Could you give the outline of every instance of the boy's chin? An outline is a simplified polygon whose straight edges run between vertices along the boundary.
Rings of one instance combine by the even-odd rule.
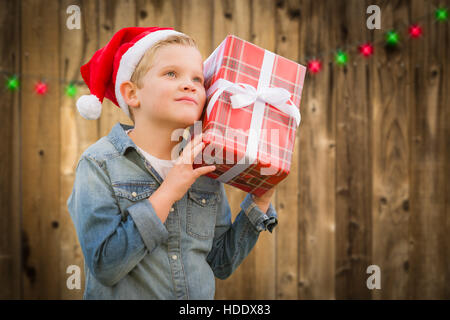
[[[201,120],[198,115],[192,114],[182,114],[178,115],[174,122],[179,123],[179,127],[181,127],[185,128],[185,127],[193,125],[195,121],[199,121]]]

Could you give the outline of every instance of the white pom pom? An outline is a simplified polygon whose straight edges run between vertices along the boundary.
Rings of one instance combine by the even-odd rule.
[[[83,118],[90,120],[94,120],[99,118],[102,110],[102,105],[99,99],[94,95],[83,95],[77,100],[76,105],[79,112]]]

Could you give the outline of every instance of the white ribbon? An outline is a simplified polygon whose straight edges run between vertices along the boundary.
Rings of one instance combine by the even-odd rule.
[[[217,90],[211,98],[207,107],[207,117],[208,119],[214,105],[222,93],[225,91],[234,94],[230,96],[231,106],[233,109],[237,109],[249,106],[253,104],[258,100],[271,105],[280,111],[294,118],[297,126],[300,124],[301,118],[299,110],[290,99],[291,95],[289,91],[283,88],[275,87],[269,87],[267,86],[257,90],[251,85],[243,83],[234,83],[224,79],[218,79],[214,85],[208,90],[208,93]]]
[[[271,74],[275,56],[272,52],[265,50],[264,58],[260,73],[260,77],[258,83],[258,90],[249,84],[241,83],[234,83],[224,79],[219,79],[207,90],[207,96],[209,96],[214,92],[207,106],[207,119],[209,119],[210,114],[217,100],[224,91],[230,92],[231,107],[234,109],[244,108],[253,104],[253,111],[249,131],[248,141],[246,151],[244,157],[235,165],[216,179],[222,182],[226,183],[245,170],[256,161],[266,102],[277,109],[295,119],[297,127],[300,124],[301,118],[299,110],[291,100],[289,91],[283,88],[275,87],[269,87]]]

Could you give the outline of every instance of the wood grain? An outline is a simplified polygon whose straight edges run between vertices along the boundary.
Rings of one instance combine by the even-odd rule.
[[[0,134],[4,142],[0,164],[1,189],[0,242],[0,298],[80,299],[84,290],[67,290],[67,266],[75,264],[83,268],[83,257],[65,204],[72,187],[77,162],[82,152],[101,137],[107,135],[116,122],[133,124],[116,105],[104,99],[102,116],[96,122],[83,119],[76,110],[75,99],[64,96],[64,88],[69,80],[81,80],[79,68],[123,26],[169,26],[195,37],[204,58],[230,33],[305,65],[313,58],[322,59],[322,72],[306,75],[301,106],[302,121],[297,134],[290,176],[277,187],[274,203],[279,216],[279,224],[273,234],[264,231],[252,252],[229,279],[216,281],[216,299],[450,299],[450,111],[448,93],[450,89],[449,28],[447,23],[437,23],[432,13],[437,6],[450,7],[450,0],[351,0],[347,1],[271,0],[116,0],[76,1],[25,0],[20,2],[4,1],[0,22],[9,27],[1,29],[0,68],[19,73],[21,86],[17,93],[2,92],[0,112],[4,121]],[[67,30],[66,25],[68,4],[81,6],[82,30]],[[368,30],[366,9],[371,3],[381,7],[382,30]],[[379,265],[381,272],[381,289],[369,290],[366,285],[368,265]],[[246,194],[234,188],[225,186],[234,219]],[[383,46],[384,31],[394,27],[400,32],[400,45],[396,50]],[[367,59],[358,54],[357,46],[369,40],[375,44],[375,54]],[[337,49],[349,50],[349,62],[346,67],[336,66],[333,55]],[[407,26],[419,22],[424,32],[420,39],[408,39]],[[50,91],[42,97],[34,93],[34,83],[39,80],[48,81]],[[80,86],[76,97],[89,92],[86,86]]]
[[[79,96],[90,93],[86,86],[77,86],[77,95],[73,98],[65,95],[61,97],[61,162],[60,166],[61,184],[61,194],[60,205],[61,215],[59,225],[61,231],[61,257],[60,262],[61,278],[59,283],[61,290],[61,299],[81,299],[84,288],[84,259],[73,222],[67,208],[67,201],[72,191],[75,175],[76,166],[81,155],[88,146],[94,143],[98,138],[98,121],[87,120],[81,117],[77,110],[75,103]],[[94,1],[67,1],[61,1],[61,19],[64,23],[60,23],[61,35],[61,57],[59,74],[61,79],[68,79],[64,86],[73,81],[82,81],[80,70],[80,65],[84,64],[97,49],[99,43],[97,34],[98,26],[98,4]],[[78,5],[81,10],[81,29],[75,29],[69,30],[66,26],[65,21],[68,16],[65,9],[70,5]],[[67,273],[67,268],[72,265],[78,266],[81,271],[81,289],[68,289],[66,281],[72,275]]]
[[[1,95],[0,104],[0,118],[4,120],[0,130],[0,138],[2,142],[0,149],[2,156],[0,160],[0,191],[0,206],[1,210],[0,219],[0,284],[0,299],[19,299],[21,295],[21,241],[20,237],[21,205],[21,177],[20,164],[15,160],[20,158],[20,108],[19,91],[9,91],[3,86],[0,90]],[[20,73],[20,4],[14,0],[3,1],[3,7],[0,13],[0,25],[10,27],[1,29],[0,36],[0,71],[2,71],[2,79],[6,79],[14,73],[17,78]]]
[[[333,15],[329,8],[330,1],[313,3],[309,1],[301,2],[300,11],[300,63],[305,65],[309,59],[321,59],[323,66],[323,71],[315,75],[310,73],[306,74],[301,106],[302,122],[300,126],[298,186],[299,190],[299,216],[298,220],[299,236],[298,244],[299,256],[299,282],[298,295],[299,299],[334,299],[336,246],[335,237],[335,218],[336,206],[335,202],[336,130],[335,126],[337,109],[335,85],[335,71],[332,65],[332,59],[327,55],[317,56],[317,52],[322,53],[337,45],[337,39],[333,33],[331,22]]]
[[[22,73],[34,76],[21,84],[21,136],[22,192],[23,196],[21,200],[23,209],[22,221],[23,289],[24,294],[23,298],[30,299],[58,299],[61,295],[59,281],[61,272],[60,267],[60,245],[61,229],[55,226],[59,224],[61,191],[60,176],[60,136],[61,132],[60,111],[60,82],[54,80],[59,78],[60,45],[59,26],[59,3],[54,1],[45,1],[27,0],[21,2],[21,16],[22,20],[21,31],[21,57]],[[39,80],[48,83],[48,92],[44,95],[37,95],[34,90],[34,85]]]
[[[263,232],[260,234],[259,239],[249,257],[254,256],[255,262],[254,274],[256,279],[253,287],[252,296],[253,299],[275,299],[276,297],[276,241],[277,228],[275,228],[273,233]],[[270,0],[252,1],[251,20],[251,42],[270,51],[274,52],[276,42],[275,25],[276,23],[274,14],[276,9],[275,2]],[[274,197],[276,198],[278,191],[275,191]]]
[[[433,16],[428,16],[422,23],[428,35],[422,39],[422,44],[417,43],[411,44],[409,69],[414,72],[411,78],[411,128],[410,132],[411,154],[409,161],[410,166],[411,206],[412,213],[409,226],[410,246],[409,272],[410,276],[408,297],[412,299],[433,299],[437,297],[449,297],[448,283],[450,266],[448,251],[448,215],[446,211],[446,203],[449,197],[448,188],[449,181],[444,174],[449,161],[449,148],[448,131],[449,123],[445,121],[449,113],[448,97],[448,76],[449,30],[436,22]],[[415,2],[412,8],[412,20],[422,16],[424,11],[432,10],[443,3],[434,1],[425,3]]]
[[[370,64],[370,85],[367,99],[371,102],[372,112],[372,148],[373,152],[372,215],[373,226],[372,237],[372,246],[373,252],[372,263],[380,267],[381,273],[381,290],[373,290],[374,299],[400,299],[407,288],[408,280],[408,257],[409,243],[408,226],[410,217],[409,204],[409,194],[410,190],[408,165],[409,153],[409,121],[410,89],[408,83],[408,70],[404,63],[408,55],[407,44],[402,41],[401,50],[380,46],[377,51],[378,60],[372,60]],[[407,19],[406,7],[402,6],[394,10],[398,3],[386,1],[380,6],[382,13],[382,26],[395,28],[399,30]]]
[[[357,60],[357,56],[353,51],[346,66],[333,65],[335,91],[336,115],[336,239],[336,286],[335,290],[337,299],[369,299],[371,294],[366,285],[366,269],[371,263],[371,177],[370,125],[370,106],[365,96],[367,89],[366,66]],[[332,12],[341,12],[340,16],[335,15],[331,16],[332,27],[342,49],[350,53],[354,42],[364,38],[365,28],[365,15],[355,15],[355,12],[365,12],[365,4],[359,0],[351,2],[335,2]]]
[[[276,262],[276,278],[275,299],[298,299],[298,277],[299,259],[298,240],[299,234],[298,221],[299,207],[298,203],[299,189],[298,181],[299,169],[298,164],[300,144],[299,137],[301,133],[301,129],[297,127],[293,156],[292,154],[290,172],[287,178],[276,187],[276,201],[272,204],[278,208],[277,212],[279,221],[276,233]],[[300,1],[295,0],[291,1],[279,2],[276,5],[276,53],[294,61],[298,60],[300,40],[299,37],[300,5]]]

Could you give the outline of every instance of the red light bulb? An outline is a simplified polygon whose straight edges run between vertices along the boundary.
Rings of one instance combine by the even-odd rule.
[[[40,81],[35,85],[34,90],[35,92],[40,95],[45,95],[47,93],[48,89],[48,87],[46,83]]]
[[[372,55],[374,51],[374,48],[372,44],[368,43],[367,43],[359,46],[359,51],[364,57],[368,57]]]
[[[308,69],[313,73],[318,73],[321,69],[321,62],[318,60],[311,60],[308,64]]]
[[[415,24],[409,27],[408,31],[411,38],[419,38],[422,34],[422,29],[419,25]]]

